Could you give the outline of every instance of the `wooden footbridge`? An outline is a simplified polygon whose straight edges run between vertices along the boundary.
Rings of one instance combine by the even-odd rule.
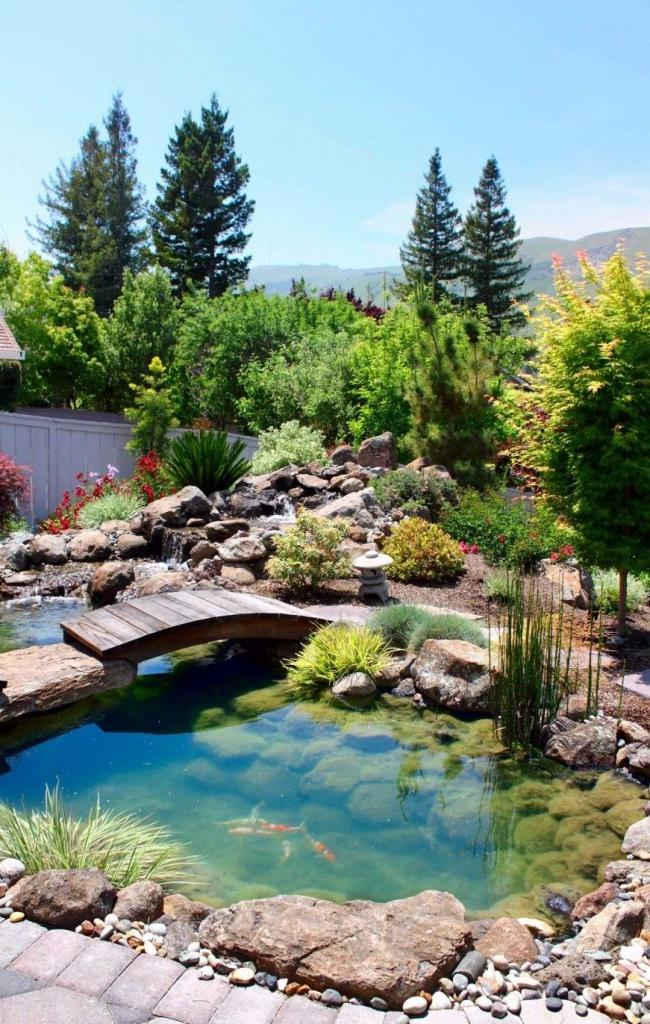
[[[336,608],[301,609],[276,600],[244,593],[223,591],[187,591],[183,590],[142,598],[92,611],[61,623],[65,640],[73,646],[102,660],[121,659],[138,662],[185,647],[222,639],[264,638],[293,640],[300,639],[317,626],[340,618]]]

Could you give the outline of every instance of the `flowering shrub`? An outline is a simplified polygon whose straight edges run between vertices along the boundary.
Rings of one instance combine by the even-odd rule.
[[[11,521],[17,517],[19,504],[29,498],[29,489],[27,479],[28,467],[18,465],[8,454],[0,451],[0,536],[8,531]]]
[[[461,574],[465,568],[465,559],[458,543],[436,524],[429,523],[415,517],[402,520],[392,531],[384,545],[384,552],[393,558],[393,563],[387,570],[389,577],[405,582],[423,581],[432,583],[453,578]]]
[[[77,483],[73,491],[65,491],[60,501],[51,516],[43,522],[42,528],[46,533],[57,534],[78,527],[79,515],[84,507],[91,501],[111,493],[115,493],[118,489],[115,479],[119,472],[117,468],[109,464],[105,474],[99,474],[95,472],[84,473],[80,472],[76,474]]]
[[[476,554],[480,553],[480,549],[478,544],[474,543],[469,543],[463,540],[460,540],[459,545],[461,550],[465,555],[470,554]]]
[[[549,557],[552,562],[564,562],[572,558],[575,553],[575,548],[570,544],[565,544],[556,551],[552,551]]]
[[[130,481],[131,490],[135,493],[141,495],[148,503],[172,493],[174,489],[162,459],[156,451],[150,451],[139,456],[135,464],[134,473]]]

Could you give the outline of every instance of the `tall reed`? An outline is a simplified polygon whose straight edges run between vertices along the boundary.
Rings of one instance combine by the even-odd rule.
[[[522,748],[528,751],[542,745],[546,728],[557,715],[563,699],[573,690],[570,677],[573,636],[573,620],[569,622],[567,631],[561,598],[556,602],[552,594],[543,600],[537,581],[531,579],[527,581],[521,576],[510,576],[508,582],[508,599],[496,612],[498,636],[495,652],[491,652],[490,665],[492,676],[492,702],[496,728],[503,743],[510,748]]]

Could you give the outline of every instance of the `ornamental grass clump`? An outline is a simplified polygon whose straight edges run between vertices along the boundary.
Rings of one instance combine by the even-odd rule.
[[[189,869],[193,861],[180,844],[174,842],[166,829],[128,813],[110,810],[102,811],[98,800],[85,817],[77,819],[65,809],[57,786],[52,790],[46,787],[44,810],[19,810],[6,803],[0,803],[0,855],[15,857],[24,862],[27,874],[48,869],[97,868],[119,889],[143,879],[152,879],[167,889],[172,889],[189,878]]]
[[[128,521],[140,511],[146,504],[145,500],[138,495],[125,491],[116,491],[92,500],[82,508],[77,518],[78,525],[87,528],[99,527],[105,523],[114,520],[121,520]]]
[[[490,669],[493,677],[491,696],[496,729],[501,740],[510,748],[520,748],[528,751],[543,746],[546,729],[557,715],[562,703],[574,689],[577,681],[572,675],[572,622],[565,622],[562,601],[556,606],[551,597],[544,603],[536,583],[517,575],[510,577],[508,598],[498,608],[495,624],[498,643]],[[590,695],[597,701],[597,681],[590,678]]]
[[[426,639],[460,639],[484,647],[488,646],[485,633],[477,623],[460,615],[452,614],[433,614],[420,607],[412,605],[390,605],[376,611],[371,617],[368,623],[369,628],[379,633],[389,646],[403,650],[418,651]]]
[[[287,684],[298,698],[314,697],[321,690],[330,688],[338,679],[350,673],[361,672],[375,678],[387,667],[392,652],[379,634],[364,627],[339,624],[333,624],[322,627],[312,634],[297,656],[287,666]]]
[[[323,518],[302,509],[297,515],[295,525],[275,540],[275,553],[267,562],[267,572],[270,577],[295,590],[313,589],[330,580],[343,578],[350,575],[351,565],[349,557],[338,549],[347,532],[347,525],[340,520]]]
[[[434,583],[455,578],[465,571],[465,558],[459,544],[439,526],[422,520],[418,517],[406,518],[394,527],[384,545],[383,551],[393,559],[393,563],[386,571],[391,578],[405,582]]]

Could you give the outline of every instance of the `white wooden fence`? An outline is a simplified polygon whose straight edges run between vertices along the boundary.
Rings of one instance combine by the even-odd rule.
[[[122,478],[131,474],[135,457],[124,448],[132,433],[130,424],[117,418],[102,419],[97,413],[84,420],[83,413],[57,415],[57,411],[53,410],[46,415],[27,411],[9,413],[0,411],[0,451],[6,452],[18,463],[31,469],[29,476],[31,494],[28,506],[22,511],[32,526],[51,513],[65,490],[72,490],[76,483],[75,475],[79,472],[105,472],[109,463],[117,467]],[[241,439],[246,443],[246,455],[252,456],[258,447],[257,438],[229,433],[230,440]],[[183,431],[171,431],[173,437]]]

